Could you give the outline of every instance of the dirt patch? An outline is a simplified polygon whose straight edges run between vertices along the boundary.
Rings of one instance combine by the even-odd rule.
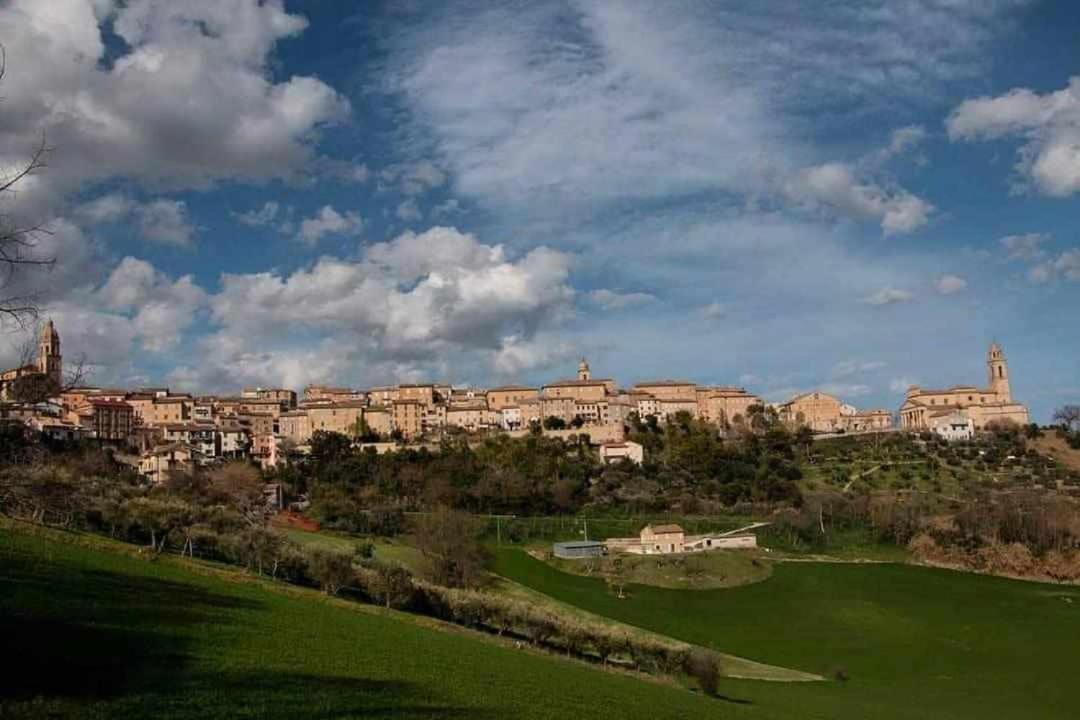
[[[1047,432],[1044,436],[1033,441],[1034,446],[1039,453],[1054,459],[1065,467],[1076,472],[1080,472],[1080,450],[1071,449],[1064,439],[1058,437],[1051,432]]]
[[[321,529],[319,523],[307,517],[292,511],[283,511],[271,519],[271,525],[281,528],[287,528],[310,532],[317,532]]]

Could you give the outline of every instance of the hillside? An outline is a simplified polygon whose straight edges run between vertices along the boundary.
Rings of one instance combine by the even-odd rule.
[[[133,556],[131,548],[96,538],[41,531],[31,536],[6,524],[0,528],[0,626],[7,654],[19,662],[0,677],[0,717],[144,718],[442,718],[666,718],[742,716],[743,707],[671,687],[500,644],[430,622],[328,599],[315,592],[273,586],[238,573],[168,558],[152,562]]]
[[[983,720],[1037,717],[1043,720],[1073,719],[1080,694],[1071,678],[1080,626],[1080,589],[894,564],[792,562],[777,564],[770,579],[741,587],[717,590],[680,590],[630,585],[625,599],[619,599],[598,579],[564,574],[516,549],[500,552],[497,565],[499,573],[568,604],[662,634],[769,663],[827,675],[837,682],[763,684],[728,679],[724,692],[753,704],[758,712],[792,712],[806,718],[901,720]]]

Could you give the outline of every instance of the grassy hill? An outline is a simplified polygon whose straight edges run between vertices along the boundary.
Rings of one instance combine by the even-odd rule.
[[[667,686],[512,647],[421,619],[326,598],[315,592],[271,585],[236,572],[167,557],[152,562],[132,555],[129,547],[96,538],[40,531],[31,534],[0,524],[0,629],[6,656],[15,662],[0,677],[0,717],[147,718],[451,718],[632,718],[741,717],[752,709]],[[784,718],[793,716],[753,713],[754,718]]]
[[[516,549],[499,553],[496,570],[511,579],[583,609],[656,632],[760,661],[846,679],[829,683],[777,684],[724,680],[726,694],[753,703],[757,713],[795,713],[804,718],[941,720],[1037,717],[1048,720],[1074,718],[1080,703],[1080,690],[1072,680],[1080,627],[1080,589],[890,564],[781,563],[766,581],[736,588],[716,590],[677,590],[632,585],[628,599],[617,599],[600,580],[562,573]]]

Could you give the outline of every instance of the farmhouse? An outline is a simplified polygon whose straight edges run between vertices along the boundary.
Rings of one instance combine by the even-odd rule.
[[[718,534],[687,536],[681,526],[673,524],[651,526],[647,525],[642,529],[638,538],[610,538],[604,542],[608,550],[644,555],[688,553],[722,549],[757,548],[756,536],[747,530],[753,526]]]

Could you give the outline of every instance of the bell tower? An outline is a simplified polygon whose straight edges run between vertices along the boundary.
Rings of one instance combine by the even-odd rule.
[[[990,345],[987,357],[989,384],[989,389],[995,393],[1000,401],[1011,401],[1011,394],[1008,371],[1007,362],[999,345],[995,342]]]
[[[60,388],[62,379],[62,361],[59,336],[51,318],[42,329],[40,339],[37,365],[38,372],[47,376],[50,381],[56,388]]]
[[[583,357],[579,365],[578,370],[577,377],[579,381],[587,381],[591,380],[591,373],[589,365],[585,358]]]

